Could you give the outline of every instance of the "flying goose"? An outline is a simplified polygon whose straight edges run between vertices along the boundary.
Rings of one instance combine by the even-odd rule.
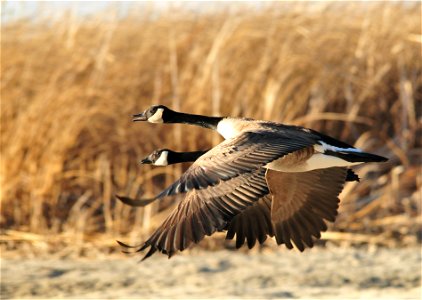
[[[162,225],[165,230],[156,232],[139,250],[151,247],[147,257],[158,250],[170,256],[176,250],[183,250],[189,242],[188,237],[196,242],[206,234],[221,230],[221,226],[271,191],[271,221],[277,243],[284,244],[290,249],[295,245],[302,252],[306,246],[313,247],[312,237],[320,238],[320,232],[326,230],[325,220],[334,221],[337,211],[339,201],[338,196],[347,180],[358,180],[357,176],[347,168],[361,163],[387,161],[384,157],[364,152],[359,149],[313,130],[297,126],[284,125],[279,123],[242,118],[212,117],[175,112],[161,105],[151,107],[144,112],[134,116],[134,121],[147,121],[153,123],[184,123],[217,130],[226,140],[199,157],[177,181],[153,198],[136,200],[120,197],[123,202],[136,206],[142,206],[167,196],[194,191],[189,198],[196,200],[182,201],[174,212]]]
[[[326,230],[325,220],[334,221],[337,211],[339,201],[338,197],[346,180],[358,180],[358,177],[347,168],[361,163],[387,161],[383,157],[364,152],[336,139],[306,128],[250,119],[219,117],[211,117],[175,112],[161,105],[151,107],[143,113],[134,116],[134,121],[148,121],[154,123],[186,123],[216,130],[227,139],[198,158],[186,172],[173,184],[155,197],[150,199],[132,200],[121,196],[120,199],[130,205],[142,206],[166,196],[193,191],[195,201],[183,200],[172,214],[148,241],[139,247],[139,251],[150,247],[147,257],[158,250],[171,256],[174,251],[184,249],[192,241],[196,242],[206,234],[211,234],[249,206],[267,193],[262,184],[264,178],[266,188],[271,192],[271,221],[277,243],[293,249],[293,243],[302,252],[306,246],[313,247],[312,237],[320,238],[320,232]]]
[[[183,250],[193,242],[197,243],[206,235],[210,235],[216,231],[228,230],[226,239],[233,239],[236,235],[236,248],[241,247],[246,241],[249,248],[253,247],[257,240],[261,244],[266,240],[267,236],[274,236],[273,219],[277,222],[279,233],[276,237],[277,244],[285,244],[289,248],[293,247],[290,241],[291,238],[299,250],[303,251],[305,246],[312,247],[313,243],[312,237],[319,238],[320,232],[327,229],[323,219],[333,221],[337,213],[338,201],[337,196],[333,201],[325,203],[315,203],[313,207],[306,209],[296,216],[287,202],[287,206],[279,205],[273,206],[276,213],[272,217],[271,210],[272,199],[267,190],[262,189],[260,194],[255,194],[255,202],[247,202],[248,206],[239,208],[239,201],[245,202],[237,193],[240,189],[233,188],[237,183],[233,179],[223,183],[225,188],[229,193],[223,196],[214,194],[210,196],[202,194],[196,190],[189,191],[185,198],[174,211],[143,245],[136,246],[139,252],[150,246],[150,250],[143,259],[147,258],[158,250],[170,257],[178,250]],[[182,152],[177,152],[165,149],[155,151],[141,161],[141,163],[163,166],[176,163],[194,161],[208,151]],[[118,196],[124,203],[134,206],[144,206],[146,202]],[[340,182],[356,180],[359,178],[350,170],[346,170]],[[255,185],[258,181],[265,185],[266,181],[264,168],[260,168],[259,176],[251,179]],[[267,180],[277,180],[277,176],[267,176]],[[340,174],[339,170],[329,170],[335,174]],[[119,242],[122,246],[131,247],[123,243]],[[328,195],[328,200],[333,200],[332,196]],[[203,224],[209,224],[206,230]],[[341,187],[336,193],[336,197],[341,190]],[[315,176],[316,172],[309,172]]]

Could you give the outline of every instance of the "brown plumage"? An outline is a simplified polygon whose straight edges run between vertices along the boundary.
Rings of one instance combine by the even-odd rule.
[[[301,252],[306,246],[311,247],[313,246],[312,236],[316,238],[320,238],[320,232],[327,230],[324,220],[333,222],[336,216],[339,203],[338,196],[342,190],[346,180],[347,172],[347,168],[333,167],[335,168],[322,169],[299,173],[285,173],[268,170],[266,174],[266,178],[272,197],[271,216],[271,220],[275,233],[277,244],[285,244],[289,249],[293,248],[292,241]]]

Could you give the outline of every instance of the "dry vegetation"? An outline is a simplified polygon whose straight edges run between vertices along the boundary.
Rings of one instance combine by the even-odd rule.
[[[422,96],[420,3],[403,5],[395,3],[359,4],[273,4],[259,10],[236,6],[200,14],[183,9],[157,12],[148,6],[132,10],[128,16],[119,19],[113,11],[83,19],[69,13],[59,20],[23,20],[2,25],[1,96],[1,221],[3,245],[13,247],[15,241],[28,240],[62,246],[67,243],[82,247],[90,243],[114,245],[113,239],[127,235],[126,240],[138,241],[160,221],[171,201],[167,200],[136,211],[124,206],[113,198],[115,193],[137,196],[154,194],[174,180],[181,171],[178,167],[158,168],[140,167],[137,160],[154,149],[165,147],[181,150],[205,149],[218,142],[220,138],[210,131],[184,126],[131,124],[131,114],[142,111],[151,104],[162,103],[177,110],[210,115],[245,116],[301,125],[320,130],[364,149],[391,158],[387,164],[371,164],[357,169],[362,181],[347,185],[342,195],[342,203],[339,218],[325,238],[391,245],[417,243],[421,224],[421,106]]]

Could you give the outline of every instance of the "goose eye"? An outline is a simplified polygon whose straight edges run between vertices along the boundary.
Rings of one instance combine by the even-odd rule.
[[[149,115],[154,115],[156,113],[157,109],[158,108],[154,107],[152,108],[151,108],[149,112],[151,114]]]
[[[159,159],[160,155],[161,157],[161,152],[156,152],[154,158],[155,160]]]

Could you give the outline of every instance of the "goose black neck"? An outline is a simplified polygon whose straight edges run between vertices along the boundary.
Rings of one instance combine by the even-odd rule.
[[[170,156],[169,154],[168,160],[168,164],[172,164],[186,162],[192,162],[196,161],[199,157],[208,151],[209,150],[203,150],[203,151],[183,152],[172,152]]]
[[[216,130],[218,123],[224,118],[222,117],[212,117],[200,115],[182,113],[178,112],[172,112],[170,116],[167,117],[166,123],[180,123],[200,126],[206,128]]]

